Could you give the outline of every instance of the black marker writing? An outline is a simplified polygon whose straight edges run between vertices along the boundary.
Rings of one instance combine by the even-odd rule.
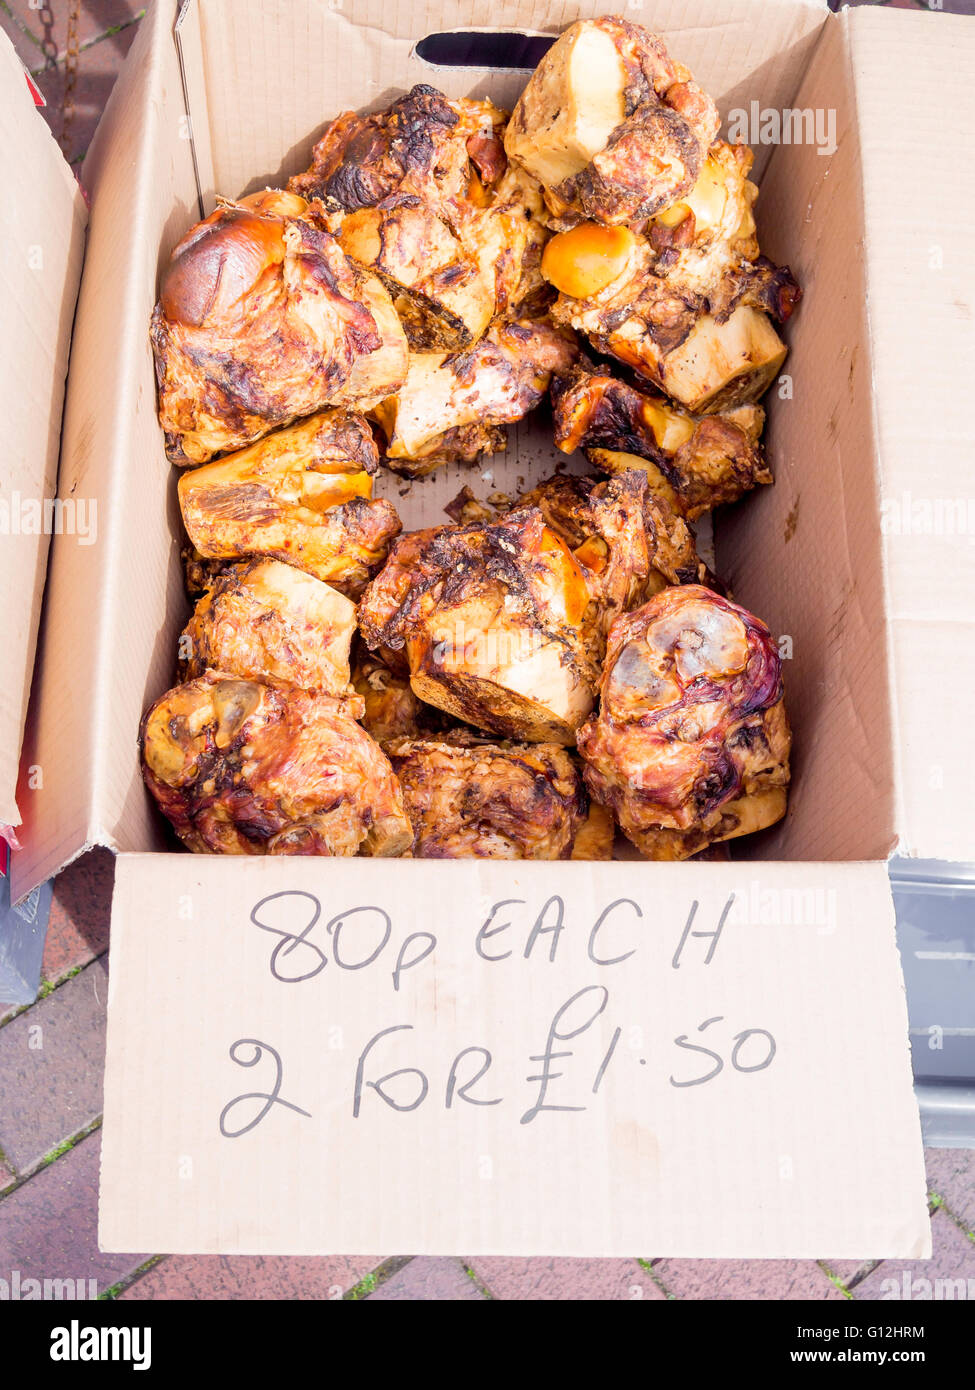
[[[467,1092],[485,1075],[492,1063],[492,1055],[486,1048],[479,1046],[470,1046],[459,1052],[451,1067],[446,1088],[445,1104],[447,1109],[451,1108],[455,1090],[458,1097],[468,1103],[476,1105],[492,1106],[501,1103],[501,1097],[490,1100],[470,1096]],[[471,1053],[480,1053],[483,1059],[480,1067],[474,1076],[460,1086],[456,1088],[457,1070],[462,1058]]]
[[[276,1071],[274,1084],[269,1092],[250,1092],[239,1095],[225,1105],[219,1117],[220,1133],[227,1138],[237,1138],[248,1132],[259,1124],[274,1105],[279,1105],[310,1118],[309,1112],[279,1096],[283,1070],[280,1056],[276,1050],[268,1044],[252,1038],[237,1039],[231,1046],[228,1054],[235,1063],[248,1068],[258,1064],[265,1053],[274,1059]],[[239,1105],[251,1101],[263,1102],[260,1109],[249,1122],[237,1129],[228,1129],[226,1121],[231,1111]],[[253,1055],[248,1059],[242,1055],[239,1050],[248,1047],[253,1048]]]
[[[621,1029],[618,1025],[612,1037],[609,1047],[599,1067],[592,1089],[593,1093],[597,1093],[603,1077],[617,1046],[621,1033]]]
[[[403,1068],[386,1073],[376,1081],[364,1081],[365,1064],[368,1054],[381,1038],[399,1031],[413,1031],[413,1025],[396,1025],[382,1030],[374,1035],[365,1046],[358,1060],[356,1072],[353,1111],[353,1117],[358,1119],[364,1085],[374,1088],[386,1104],[397,1111],[411,1111],[417,1108],[426,1097],[429,1086],[428,1080],[423,1072],[416,1068]],[[420,1086],[417,1096],[408,1103],[400,1103],[383,1089],[385,1084],[394,1078],[406,1075],[413,1075],[419,1078]]]
[[[281,938],[272,951],[269,963],[272,976],[282,983],[298,983],[317,976],[327,963],[325,955],[317,945],[308,939],[320,916],[321,906],[318,899],[310,893],[298,890],[286,890],[265,896],[253,909],[249,917],[254,925]],[[306,899],[308,920],[297,934],[273,926],[262,920],[259,914],[266,905],[280,899]],[[310,957],[316,962],[302,973],[288,973],[282,969],[282,960],[300,947],[302,951],[299,959],[308,962]]]
[[[509,950],[497,955],[488,955],[483,948],[483,943],[490,938],[508,929],[511,924],[507,921],[497,926],[492,925],[496,914],[503,907],[516,904],[524,904],[524,900],[518,899],[506,899],[493,904],[486,920],[479,930],[475,942],[475,948],[478,955],[483,959],[490,962],[495,962],[508,958],[513,953]]]
[[[551,1062],[573,1055],[571,1050],[553,1051],[555,1042],[567,1042],[587,1030],[606,1007],[609,997],[608,990],[603,986],[593,986],[582,988],[562,1005],[556,1013],[550,1026],[544,1054],[531,1056],[529,1060],[542,1063],[542,1072],[525,1078],[531,1082],[540,1082],[536,1103],[521,1116],[520,1124],[530,1123],[542,1110],[557,1111],[583,1111],[583,1106],[556,1105],[547,1102],[546,1097],[550,1083],[560,1078],[564,1073],[552,1073]],[[600,1001],[592,1013],[578,1026],[567,1031],[561,1031],[564,1016],[580,998],[587,995],[595,995]]]
[[[425,931],[410,934],[401,945],[393,972],[392,977],[394,991],[398,991],[400,986],[400,978],[403,972],[418,964],[429,956],[436,946],[436,937]],[[425,947],[420,949],[411,957],[407,957],[407,950],[411,943],[426,941]]]
[[[360,906],[335,915],[327,925],[326,931],[332,937],[334,958],[337,965],[344,969],[355,970],[364,968],[377,959],[388,942],[392,931],[392,923],[388,914],[382,908],[370,906]],[[382,939],[373,951],[361,961],[354,962],[343,960],[340,951],[340,943],[343,931],[350,922],[353,927],[359,925],[360,914],[376,914],[377,920],[383,931]]]
[[[536,941],[542,935],[551,934],[552,938],[549,954],[550,963],[555,961],[559,938],[564,926],[564,902],[560,896],[556,895],[549,898],[540,911],[527,940],[523,958],[529,959]],[[554,908],[554,921],[546,925],[546,918],[551,908]]]
[[[733,892],[727,900],[720,916],[717,928],[713,932],[699,931],[691,931],[699,904],[697,900],[693,900],[688,918],[672,961],[672,968],[676,969],[680,968],[680,958],[686,942],[689,936],[696,938],[711,938],[711,943],[705,956],[703,964],[709,965],[713,957],[727,918],[734,901]]]
[[[735,1035],[731,1058],[732,1067],[740,1073],[753,1073],[763,1070],[769,1066],[776,1054],[776,1041],[768,1030],[760,1028],[749,1028]],[[687,1035],[681,1035],[674,1040],[676,1045],[686,1050],[700,1053],[712,1059],[714,1064],[708,1072],[691,1080],[679,1081],[670,1076],[670,1084],[679,1088],[701,1085],[713,1079],[723,1070],[724,1062],[720,1054],[712,1050],[687,1041]],[[743,1064],[740,1060],[741,1051],[750,1039],[756,1037],[765,1038],[764,1055],[751,1064]],[[714,1023],[722,1021],[722,1015],[704,1021],[697,1029],[703,1031]]]
[[[625,906],[631,907],[635,911],[638,918],[642,918],[643,914],[641,909],[636,902],[627,898],[614,901],[605,908],[595,923],[591,931],[588,942],[587,950],[589,958],[594,964],[605,966],[616,964],[625,960],[635,953],[635,949],[614,957],[600,958],[595,953],[595,946],[597,935],[608,917],[618,908]]]

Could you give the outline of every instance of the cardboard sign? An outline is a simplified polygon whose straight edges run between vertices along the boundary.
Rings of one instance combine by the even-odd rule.
[[[100,1223],[102,1248],[235,1253],[423,1253],[682,1256],[917,1257],[930,1253],[924,1175],[886,867],[809,863],[799,884],[795,865],[699,864],[691,881],[682,865],[438,863],[438,892],[418,894],[409,861],[294,859],[282,890],[282,860],[183,858],[147,854],[118,861],[114,911],[125,929],[113,941]]]

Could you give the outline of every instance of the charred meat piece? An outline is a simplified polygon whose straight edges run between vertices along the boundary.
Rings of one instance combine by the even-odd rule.
[[[787,268],[776,268],[762,258],[755,262],[743,260],[705,293],[681,283],[677,269],[669,273],[648,240],[625,229],[599,228],[586,223],[548,243],[542,267],[564,289],[550,311],[552,320],[586,336],[596,350],[619,360],[694,413],[712,413],[760,398],[776,375],[787,352],[766,311],[785,319],[800,299],[800,291]],[[603,247],[607,234],[617,239],[618,245]]]
[[[667,585],[707,582],[713,579],[696,553],[694,539],[686,524],[654,490],[646,473],[638,469],[621,472],[604,482],[563,474],[544,481],[520,499],[519,506],[538,507],[548,526],[562,538],[585,575],[594,607],[596,631],[603,640],[616,616],[643,603]],[[589,637],[594,659],[601,662],[605,644]]]
[[[451,100],[432,86],[420,84],[379,113],[363,116],[350,110],[332,122],[314,148],[311,167],[290,180],[289,189],[304,198],[321,200],[328,211],[352,212],[385,204],[398,197],[411,197],[433,209],[449,223],[459,223],[482,203],[484,189],[496,182],[507,166],[501,136],[506,114],[487,101]]]
[[[565,30],[540,63],[515,107],[504,136],[507,155],[541,183],[550,212],[566,226],[585,218],[608,224],[642,223],[689,192],[696,181],[708,149],[717,134],[719,119],[714,103],[692,79],[686,68],[671,59],[659,37],[615,16],[579,21]]]
[[[391,669],[399,675],[409,676],[409,667],[405,645],[405,628],[408,608],[415,586],[435,581],[440,575],[434,566],[424,571],[423,563],[426,550],[447,528],[431,527],[402,535],[391,546],[386,564],[370,583],[359,604],[357,616],[361,635],[367,646]]]
[[[170,458],[178,464],[203,463],[219,452],[241,448],[276,427],[334,404],[371,406],[399,387],[406,372],[406,339],[389,295],[378,279],[352,264],[315,212],[295,195],[272,190],[233,202],[225,201],[176,245],[163,278],[150,332],[155,357],[160,416]]]
[[[524,177],[508,178],[501,135],[505,114],[486,101],[450,100],[431,86],[417,86],[385,111],[367,117],[347,112],[330,125],[315,149],[311,169],[291,180],[291,190],[323,202],[330,229],[337,235],[344,251],[358,264],[380,276],[390,290],[413,350],[455,350],[475,342],[496,316],[511,312],[528,293],[544,230],[532,216],[541,196]]]
[[[227,567],[211,581],[181,637],[180,654],[185,660],[184,680],[202,676],[209,668],[247,679],[262,679],[338,697],[351,695],[349,653],[355,626],[355,606],[349,599],[315,578],[277,560],[259,559]]]
[[[342,700],[211,671],[166,693],[145,713],[140,730],[144,781],[181,839],[192,851],[229,854],[398,855],[408,849],[413,836],[396,779],[381,748],[354,721],[362,706],[356,699]]]
[[[703,163],[697,180],[690,192],[638,229],[585,221],[551,239],[544,248],[541,268],[544,278],[569,299],[588,300],[625,275],[627,280],[649,273],[665,281],[672,296],[679,296],[690,309],[709,307],[715,312],[726,311],[746,293],[760,295],[751,282],[766,280],[775,267],[760,261],[753,210],[759,189],[747,178],[754,157],[748,148],[716,140]],[[768,291],[762,291],[762,306],[779,318],[789,317],[786,304],[778,305]]]
[[[494,524],[442,528],[405,537],[393,547],[388,564],[367,590],[359,606],[360,630],[369,647],[409,672],[412,688],[421,699],[478,728],[519,740],[568,744],[591,708],[599,673],[594,657],[601,641],[587,575],[537,507],[525,507],[507,514]]]
[[[757,190],[747,177],[752,157],[746,148],[715,142],[690,193],[639,228],[609,227],[588,221],[552,238],[545,247],[540,270],[560,295],[550,311],[554,320],[585,334],[598,349],[621,360],[693,411],[715,410],[757,398],[776,374],[786,351],[769,319],[785,322],[802,296],[788,267],[777,267],[760,255],[752,210]]]
[[[407,675],[394,670],[377,656],[364,649],[357,652],[352,671],[352,683],[365,708],[360,721],[368,733],[382,746],[396,739],[438,736],[448,727],[449,721],[442,711],[422,701],[414,694]]]
[[[567,454],[584,447],[591,461],[607,473],[645,467],[654,490],[664,496],[679,515],[692,520],[719,504],[732,502],[756,485],[772,482],[760,444],[765,412],[758,405],[746,405],[697,418],[658,395],[639,391],[618,378],[581,366],[571,373],[553,380],[552,389],[556,445]]]
[[[571,858],[576,841],[585,826],[588,801],[578,767],[564,748],[554,744],[489,743],[477,739],[400,739],[386,749],[403,792],[405,806],[414,829],[413,856],[421,858],[460,858],[556,860]]]
[[[194,606],[204,594],[209,586],[227,566],[228,561],[217,559],[208,559],[201,555],[191,543],[187,542],[180,550],[180,558],[183,571],[186,594]]]
[[[707,313],[699,316],[681,314],[675,335],[679,339],[672,348],[666,346],[669,339],[668,321],[661,326],[655,322],[655,306],[646,298],[618,324],[587,313],[577,328],[588,333],[593,346],[629,367],[684,406],[692,414],[718,413],[759,400],[777,376],[788,350],[767,316],[742,302],[724,320]]]
[[[596,800],[612,808],[624,832],[645,856],[655,859],[684,859],[711,844],[769,826],[784,816],[789,775],[790,733],[784,707],[780,661],[767,627],[748,612],[699,585],[666,589],[640,609],[617,618],[610,631],[599,713],[579,730],[578,746],[584,760],[586,784]]]
[[[382,403],[374,413],[387,437],[386,461],[394,471],[410,477],[423,476],[445,462],[474,462],[485,453],[497,452],[504,447],[504,433],[500,426],[521,419],[542,400],[554,372],[568,371],[578,354],[573,337],[544,323],[525,321],[495,324],[475,346],[455,354],[429,353],[411,354],[406,380],[399,392]]]
[[[317,415],[277,432],[241,451],[181,475],[178,489],[184,524],[197,554],[205,559],[224,562],[259,555],[282,560],[357,598],[372,573],[381,565],[401,524],[393,506],[384,499],[372,499],[373,478],[379,457],[372,431],[365,418],[340,408]]]

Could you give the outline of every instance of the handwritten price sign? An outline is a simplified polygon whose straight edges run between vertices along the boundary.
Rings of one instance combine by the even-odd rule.
[[[372,860],[230,860],[154,855],[119,859],[113,924],[100,1237],[103,1248],[266,1253],[480,1253],[873,1256],[921,1252],[927,1239],[923,1171],[889,891],[883,865],[410,863]]]
[[[438,939],[430,931],[410,932],[393,951],[392,969],[386,963],[394,933],[393,918],[381,906],[362,905],[334,914],[324,925],[321,901],[311,893],[286,889],[261,899],[249,914],[251,923],[276,939],[268,961],[270,975],[278,984],[297,985],[316,979],[330,962],[343,971],[373,970],[398,993],[406,971],[415,969],[434,954]],[[520,1124],[529,1124],[544,1112],[583,1112],[588,1104],[559,1102],[549,1094],[572,1088],[554,1086],[570,1071],[583,1069],[582,1041],[611,1005],[610,987],[593,983],[579,989],[560,1005],[548,1026],[543,1049],[527,1058],[541,1069],[524,1078],[537,1089],[533,1102],[520,1116]],[[359,1119],[364,1097],[370,1090],[391,1110],[410,1113],[431,1100],[431,1079],[419,1066],[401,1066],[375,1076],[381,1057],[402,1052],[409,1043],[393,1035],[414,1032],[413,1024],[395,1024],[379,1029],[368,1040],[355,1062],[352,1117]],[[270,1043],[250,1038],[236,1040],[230,1047],[230,1058],[243,1067],[256,1067],[265,1056],[275,1078],[269,1091],[247,1091],[231,1099],[220,1113],[220,1129],[225,1138],[238,1138],[254,1129],[277,1104],[311,1118],[310,1113],[279,1095],[284,1071],[281,1056]],[[455,1103],[483,1106],[505,1105],[504,1095],[489,1095],[489,1081],[475,1090],[493,1067],[493,1051],[482,1043],[470,1043],[451,1058],[445,1080],[432,1102],[449,1111]],[[528,931],[522,955],[528,961],[537,950],[555,965],[560,938],[567,925],[565,899],[555,894],[545,901]],[[755,1074],[770,1066],[776,1054],[776,1040],[767,1028],[750,1026],[733,1034],[728,1060],[733,1071]],[[507,899],[494,903],[470,943],[478,959],[492,964],[511,958],[515,950],[493,947],[493,938],[514,929],[514,922],[501,918],[527,906],[524,899]],[[673,1047],[707,1060],[705,1069],[695,1073],[688,1060],[672,1059],[680,1075],[669,1074],[669,1085],[680,1089],[712,1082],[726,1067],[725,1055],[683,1033],[673,1039]],[[620,967],[635,954],[636,946],[611,956],[599,955],[601,933],[618,916],[642,919],[643,911],[635,899],[616,899],[600,912],[587,936],[586,956],[595,967]],[[707,940],[702,965],[710,966],[736,898],[730,894],[713,930],[693,929],[699,913],[699,901],[693,900],[670,964],[677,971],[689,938]],[[580,1079],[581,1088],[595,1096],[617,1051],[623,1027],[617,1023],[594,1075]],[[228,1125],[228,1116],[253,1102],[259,1106],[248,1123]],[[695,1024],[697,1035],[727,1021],[721,1014]],[[648,1066],[648,1058],[640,1055],[638,1065]]]

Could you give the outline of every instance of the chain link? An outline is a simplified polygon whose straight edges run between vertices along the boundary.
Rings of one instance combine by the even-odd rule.
[[[74,98],[76,86],[79,51],[78,31],[80,19],[80,0],[71,0],[68,13],[65,59],[65,81],[60,144],[65,156],[69,155],[71,126],[74,114]]]
[[[49,70],[57,67],[58,52],[57,45],[53,35],[54,25],[54,17],[53,12],[49,4],[45,4],[38,11],[39,17],[42,27],[40,46],[45,58],[45,69]]]

